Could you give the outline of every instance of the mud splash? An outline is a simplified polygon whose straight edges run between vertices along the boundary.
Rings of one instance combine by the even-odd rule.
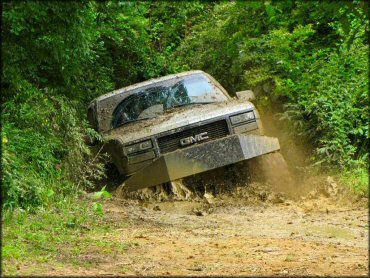
[[[360,197],[356,196],[348,189],[336,182],[333,177],[324,175],[320,176],[306,178],[287,185],[283,183],[272,185],[268,182],[259,182],[251,178],[250,172],[250,168],[246,168],[245,162],[226,167],[223,171],[215,170],[203,173],[169,183],[132,192],[128,194],[123,191],[121,186],[115,193],[115,198],[135,201],[154,210],[164,210],[176,208],[180,210],[181,204],[186,204],[184,210],[198,216],[203,216],[212,213],[215,208],[227,205],[240,206],[258,205],[267,206],[279,204],[288,205],[295,203],[300,204],[306,211],[316,210],[320,207],[325,205],[328,198],[332,201],[344,205],[361,203]],[[288,185],[291,191],[286,190]]]
[[[210,194],[214,196],[218,196],[231,191],[238,186],[247,186],[250,182],[248,176],[248,172],[245,164],[235,164],[237,165],[226,166],[221,169],[216,169],[198,174],[179,180],[173,181],[168,183],[147,188],[128,193],[124,189],[124,183],[116,190],[115,194],[118,198],[135,199],[142,201],[154,201],[158,202],[162,201],[185,200],[199,200],[203,199],[205,194]]]

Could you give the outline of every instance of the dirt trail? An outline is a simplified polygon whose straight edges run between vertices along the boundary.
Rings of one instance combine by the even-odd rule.
[[[108,219],[113,223],[124,222],[128,223],[127,228],[109,231],[105,236],[115,242],[129,241],[131,246],[116,257],[103,256],[90,258],[92,266],[88,268],[54,268],[48,275],[229,275],[368,275],[368,212],[364,204],[346,204],[340,200],[318,196],[317,198],[297,201],[263,202],[252,203],[230,197],[210,199],[197,202],[182,201],[154,203],[140,203],[136,201],[115,199],[107,201],[104,205]]]

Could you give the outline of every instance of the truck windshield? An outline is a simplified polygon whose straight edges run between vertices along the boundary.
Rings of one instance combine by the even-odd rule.
[[[188,105],[227,101],[227,97],[215,86],[211,84],[209,80],[205,77],[200,75],[190,76],[184,78],[179,81],[175,79],[176,82],[159,82],[143,89],[137,89],[137,92],[124,99],[114,110],[111,125],[113,129],[124,124],[136,121],[155,117],[163,113],[167,110],[173,108]]]

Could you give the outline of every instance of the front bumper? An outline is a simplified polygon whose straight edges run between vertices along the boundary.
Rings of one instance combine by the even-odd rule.
[[[258,156],[268,153],[276,151],[280,149],[278,138],[256,135],[236,134],[227,137],[186,148],[169,153],[157,158],[151,163],[137,172],[125,181],[124,187],[127,191],[131,191],[156,185],[182,178],[217,168],[232,164]]]

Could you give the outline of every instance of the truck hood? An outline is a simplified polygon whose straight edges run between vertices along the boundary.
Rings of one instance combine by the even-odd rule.
[[[105,140],[117,139],[124,144],[149,137],[155,135],[178,128],[219,117],[247,110],[254,109],[254,105],[251,102],[236,100],[231,101],[206,104],[202,104],[176,108],[158,116],[158,117],[141,121],[130,123],[108,131],[102,134]]]

